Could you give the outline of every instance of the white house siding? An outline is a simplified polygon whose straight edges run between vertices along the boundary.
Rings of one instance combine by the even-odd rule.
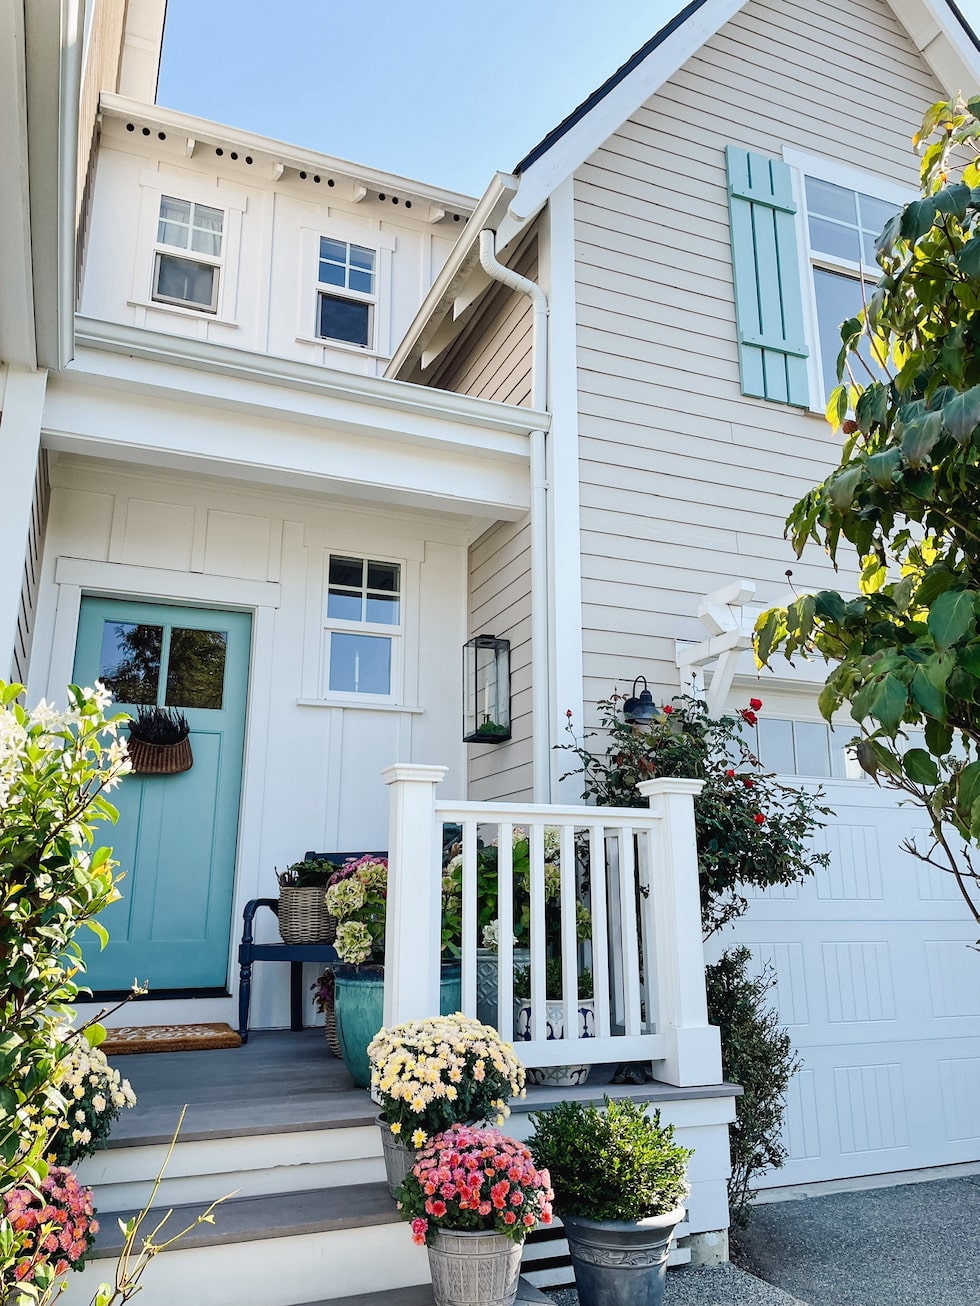
[[[585,696],[594,701],[641,673],[666,692],[677,691],[674,639],[703,637],[696,615],[698,598],[737,576],[757,581],[761,599],[774,601],[785,592],[787,566],[801,589],[830,582],[832,573],[816,549],[797,564],[781,533],[788,508],[836,461],[835,447],[822,417],[740,395],[724,155],[727,142],[779,158],[785,144],[915,187],[917,167],[909,142],[926,106],[940,97],[940,90],[883,0],[842,3],[752,0],[588,161],[575,177]]]
[[[26,549],[13,656],[12,679],[19,683],[25,683],[30,659],[40,578],[41,559],[50,490],[48,479],[47,453],[42,450],[39,457],[32,501],[31,515]]]
[[[110,116],[104,121],[94,181],[80,310],[84,316],[370,375],[379,375],[446,257],[459,230],[451,212],[434,224],[370,195],[355,203],[349,182],[333,188],[291,169],[273,183],[266,160],[247,165],[244,150],[232,161],[231,148],[198,143],[188,158],[186,134],[151,129]],[[219,309],[215,315],[149,302],[160,193],[191,199],[225,210]],[[314,340],[317,254],[320,233],[378,248],[377,348],[372,351]]]
[[[526,520],[522,523],[501,523],[489,529],[471,548],[469,554],[469,635],[490,634],[511,640],[511,686],[512,740],[495,746],[466,745],[469,764],[469,797],[474,800],[529,800],[532,794],[531,725],[531,614],[530,575],[530,526]]]
[[[575,186],[585,698],[594,701],[643,673],[657,694],[678,692],[675,640],[704,638],[696,613],[700,596],[738,577],[756,581],[760,600],[774,602],[787,593],[786,568],[798,589],[854,583],[852,575],[835,575],[817,547],[797,562],[782,535],[784,518],[794,502],[836,463],[837,449],[821,416],[740,395],[724,152],[727,143],[778,158],[784,146],[849,165],[915,190],[918,170],[909,139],[940,90],[883,0],[749,0],[744,9],[577,171]],[[790,1161],[766,1181],[777,1186],[977,1160],[980,1142],[968,1105],[980,1090],[980,1017],[974,925],[939,873],[919,869],[899,844],[922,820],[861,781],[834,780],[826,786],[837,815],[823,836],[834,865],[801,889],[762,895],[731,935],[778,969],[778,1008],[805,1062],[791,1089],[785,1139]],[[819,721],[813,688],[793,694],[744,677],[732,692],[733,705],[758,692],[771,715]]]
[[[465,638],[466,538],[463,528],[449,520],[174,472],[156,472],[75,456],[51,456],[52,491],[29,697],[62,700],[72,669],[79,594],[85,592],[253,610],[253,638],[233,938],[240,937],[242,907],[251,897],[276,895],[275,867],[281,869],[313,847],[320,851],[386,847],[389,796],[379,772],[395,761],[448,765],[445,793],[461,795],[465,776],[464,750],[459,738],[460,648]],[[403,561],[406,686],[396,706],[373,708],[315,702],[322,618],[320,581],[325,551]],[[259,966],[255,994],[253,1026],[283,1025],[288,1019],[286,974]],[[195,1019],[238,1019],[228,998],[223,1006]],[[159,1019],[178,1019],[173,1004],[165,1004]]]
[[[500,284],[491,289],[472,322],[450,349],[431,379],[423,378],[424,382],[435,387],[507,403],[528,406],[531,399],[531,327],[532,315],[530,298]],[[509,265],[518,273],[532,280],[537,280],[537,241],[533,236]]]
[[[484,533],[471,547],[469,562],[469,636],[486,633],[511,640],[512,698],[512,739],[508,744],[491,746],[468,745],[470,797],[475,800],[529,799],[532,791],[531,722],[530,524],[527,519],[517,523],[501,523]],[[484,302],[432,375],[420,379],[434,387],[522,406],[530,404],[532,359],[531,308],[528,297],[498,284],[489,291]],[[536,281],[538,272],[537,236],[533,232],[509,263],[517,273]]]

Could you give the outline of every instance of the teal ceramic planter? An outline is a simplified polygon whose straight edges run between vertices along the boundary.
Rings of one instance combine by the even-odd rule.
[[[370,1066],[366,1048],[383,1025],[384,985],[384,966],[366,966],[336,965],[335,970],[335,1000],[337,1035],[345,1064],[355,1084],[363,1088],[370,1087]],[[459,965],[444,966],[441,982],[440,1014],[450,1014],[461,1009],[461,978]]]

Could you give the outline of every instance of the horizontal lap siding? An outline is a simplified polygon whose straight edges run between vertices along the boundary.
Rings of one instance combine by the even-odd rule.
[[[501,523],[487,531],[471,548],[469,579],[469,636],[486,633],[511,640],[511,694],[512,740],[495,746],[467,745],[469,764],[469,797],[475,801],[531,800],[532,790],[531,743],[531,617],[530,570],[530,526],[527,520],[521,523]]]
[[[695,612],[703,594],[738,577],[757,581],[759,599],[772,602],[786,594],[788,567],[800,589],[835,583],[833,572],[817,548],[797,562],[782,532],[791,505],[836,463],[837,446],[820,417],[740,395],[724,152],[727,142],[779,158],[784,144],[915,187],[918,168],[909,143],[926,106],[942,94],[884,0],[750,0],[746,6],[576,173],[575,186],[585,693],[593,702],[642,673],[664,691],[677,691],[674,641],[705,636]]]
[[[429,384],[442,389],[520,406],[529,406],[531,399],[532,340],[531,331],[532,313],[529,297],[498,284],[489,293],[484,304],[439,365]],[[537,277],[537,241],[533,239],[514,262],[514,270],[534,281]]]

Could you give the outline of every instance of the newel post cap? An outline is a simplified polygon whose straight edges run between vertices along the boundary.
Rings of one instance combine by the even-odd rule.
[[[448,772],[448,768],[444,766],[402,763],[395,763],[382,770],[380,774],[385,784],[390,785],[397,782],[407,781],[412,782],[425,782],[435,785],[441,782]]]
[[[672,777],[660,777],[637,783],[637,788],[641,795],[648,798],[667,795],[687,795],[696,796],[701,793],[705,782],[701,780]]]

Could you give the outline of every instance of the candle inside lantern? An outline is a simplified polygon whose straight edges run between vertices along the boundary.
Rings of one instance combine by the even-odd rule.
[[[490,693],[489,679],[485,680],[484,693],[483,716],[485,721],[490,719],[490,701],[489,697]]]

